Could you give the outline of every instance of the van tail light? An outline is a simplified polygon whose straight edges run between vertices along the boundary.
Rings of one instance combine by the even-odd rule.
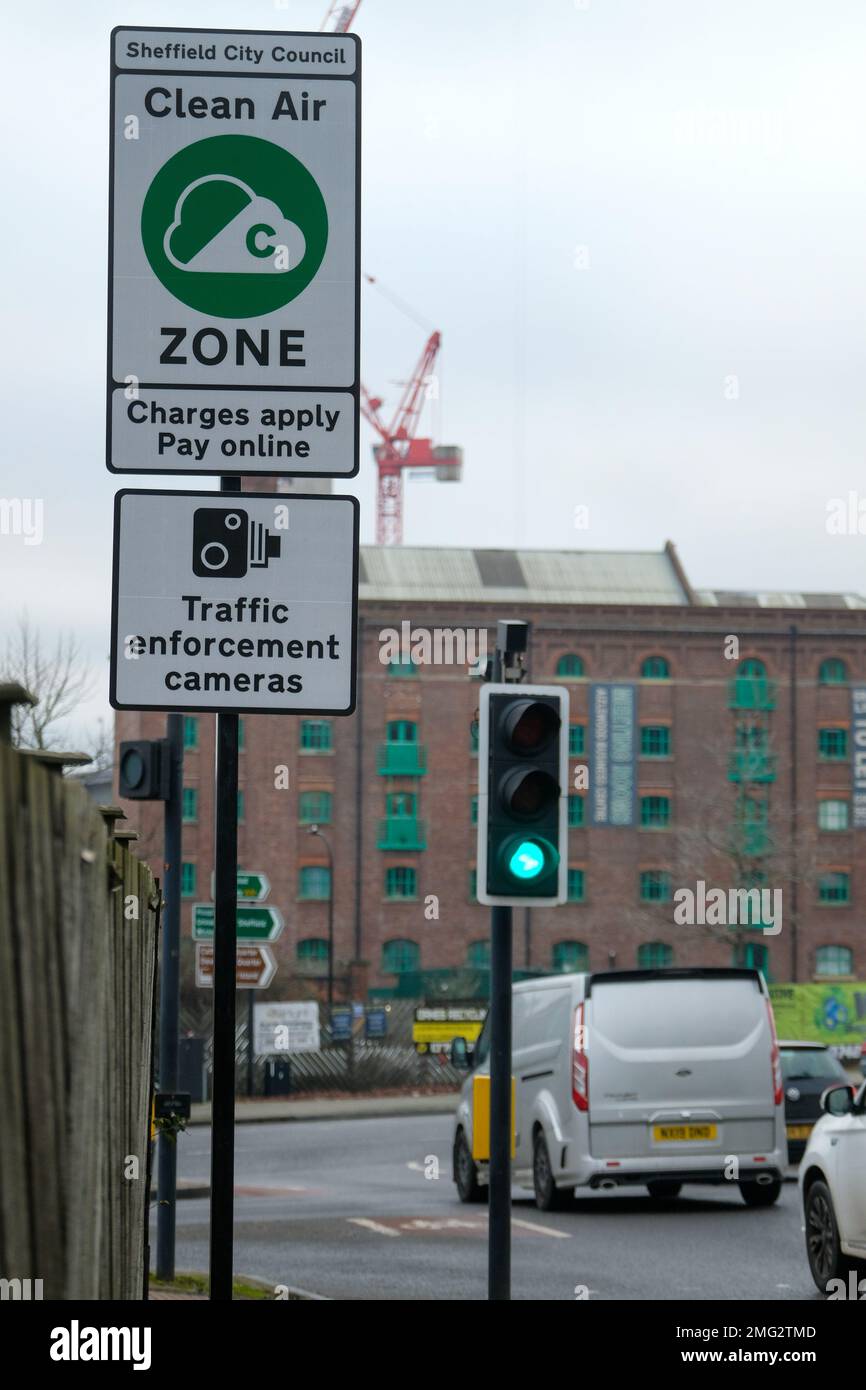
[[[585,1113],[588,1109],[588,1061],[586,1031],[584,1021],[584,1003],[579,1003],[575,1010],[572,1069],[572,1095],[574,1103],[579,1110]]]
[[[783,1083],[781,1061],[772,1006],[769,999],[766,1000],[771,1038],[771,1065],[774,1089],[774,1105],[781,1105],[783,1100]]]

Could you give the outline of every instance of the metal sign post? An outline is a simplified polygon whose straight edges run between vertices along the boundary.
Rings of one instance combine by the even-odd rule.
[[[167,740],[169,759],[169,781],[168,796],[164,804],[164,888],[165,904],[162,916],[162,948],[160,964],[159,1053],[159,1088],[161,1092],[176,1092],[178,1087],[179,979],[183,756],[183,715],[171,712],[167,718]],[[157,1278],[167,1281],[175,1279],[175,1255],[177,1143],[161,1135],[158,1142],[157,1171]]]

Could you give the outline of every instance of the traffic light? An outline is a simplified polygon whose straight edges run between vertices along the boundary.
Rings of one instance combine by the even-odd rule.
[[[127,799],[167,800],[169,796],[170,752],[167,739],[126,741],[120,744],[118,772],[118,785],[119,797]]]
[[[557,687],[489,683],[481,689],[479,720],[479,777],[477,867],[477,899],[483,904],[537,905],[563,903],[567,900],[567,868],[568,692]]]

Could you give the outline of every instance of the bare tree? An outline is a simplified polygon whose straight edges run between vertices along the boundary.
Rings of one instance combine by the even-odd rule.
[[[95,678],[73,634],[61,634],[52,648],[47,648],[25,613],[19,618],[16,631],[8,637],[2,659],[2,680],[20,684],[36,698],[36,705],[15,705],[12,712],[12,742],[19,747],[41,749],[60,746],[64,738],[66,723],[92,691]]]

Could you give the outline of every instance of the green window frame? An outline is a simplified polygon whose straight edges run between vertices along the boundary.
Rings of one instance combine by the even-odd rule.
[[[307,865],[299,868],[298,887],[298,899],[308,901],[328,901],[331,896],[331,874],[329,866]]]
[[[666,758],[670,756],[671,742],[671,731],[668,725],[642,725],[640,731],[640,756],[651,758]]]
[[[183,727],[183,746],[185,750],[194,750],[198,748],[199,744],[199,720],[197,716],[192,716],[188,715],[184,716]]]
[[[407,661],[388,662],[387,673],[388,677],[399,679],[409,679],[417,677],[418,671],[416,664],[410,657]]]
[[[245,820],[245,793],[243,789],[238,789],[237,794],[237,817],[238,823],[243,823]]]
[[[817,822],[819,830],[831,832],[847,831],[850,827],[850,805],[848,800],[827,798],[819,801],[817,808]]]
[[[469,943],[467,950],[467,964],[470,968],[486,970],[490,968],[490,941],[487,937]]]
[[[740,663],[737,671],[737,675],[748,679],[764,679],[766,676],[766,667],[764,662],[756,658],[747,658]]]
[[[640,871],[640,901],[645,902],[665,902],[670,901],[672,893],[672,877],[670,871],[657,869]]]
[[[582,723],[571,723],[569,726],[569,757],[575,757],[585,755],[586,739],[586,726]]]
[[[579,828],[585,826],[585,797],[580,794],[568,794],[567,812],[568,816],[567,824],[569,828]]]
[[[766,752],[768,747],[768,729],[762,724],[753,724],[737,723],[735,733],[735,741],[737,750],[748,752]]]
[[[828,658],[823,661],[819,667],[818,680],[819,685],[846,685],[848,680],[846,663],[841,658]]]
[[[333,730],[332,721],[324,719],[322,720],[302,720],[300,730],[300,748],[302,752],[330,752],[333,748]]]
[[[732,965],[755,969],[761,972],[767,981],[770,981],[769,966],[769,950],[765,944],[756,942],[747,942],[740,948],[734,947],[732,954]]]
[[[400,974],[419,971],[420,967],[421,954],[420,947],[417,943],[408,939],[393,939],[383,943],[381,968],[384,973]]]
[[[403,719],[388,721],[386,731],[387,742],[404,744],[417,742],[418,727],[416,722]]]
[[[389,792],[386,796],[386,815],[393,818],[414,818],[417,814],[417,794],[409,791]]]
[[[246,722],[243,716],[239,716],[238,721],[238,747],[239,751],[243,751],[245,747],[245,726]]]
[[[296,948],[296,958],[299,964],[326,964],[328,960],[328,939],[315,937],[298,940]]]
[[[477,757],[479,749],[479,724],[477,720],[473,720],[470,724],[470,754]]]
[[[473,826],[478,824],[478,795],[476,794],[470,798],[470,822]]]
[[[306,825],[327,825],[331,823],[332,817],[332,792],[325,790],[307,790],[299,793],[298,804],[298,816],[299,824]]]
[[[197,877],[197,867],[194,862],[184,861],[181,866],[181,896],[185,898],[194,897],[196,893]]]
[[[575,940],[566,940],[554,943],[552,950],[552,967],[555,972],[566,973],[579,973],[587,971],[589,966],[589,948],[586,943]]]
[[[585,870],[581,868],[573,868],[569,867],[567,871],[567,896],[569,902],[583,902],[585,898],[586,881]]]
[[[641,679],[660,680],[666,680],[670,678],[670,665],[667,659],[660,655],[653,655],[644,659],[641,668]]]
[[[818,876],[818,902],[823,905],[849,904],[850,900],[850,873],[842,871],[830,871]]]
[[[195,823],[198,818],[198,790],[194,787],[184,787],[182,793],[182,823]]]
[[[469,872],[469,896],[470,900],[477,901],[477,870],[473,868]]]
[[[666,796],[654,795],[640,797],[640,823],[642,828],[663,828],[669,826],[671,818],[670,798]]]
[[[672,965],[674,953],[672,945],[659,941],[653,941],[639,945],[637,952],[637,964],[640,969],[651,969],[666,968]]]
[[[854,974],[854,963],[853,950],[843,945],[834,944],[817,947],[815,954],[815,976],[848,976]]]
[[[560,677],[581,678],[585,675],[585,667],[583,659],[575,653],[565,653],[558,658],[556,669],[556,675]]]
[[[848,757],[848,730],[844,728],[825,728],[818,728],[818,758],[823,761],[842,761]]]
[[[388,867],[385,872],[385,895],[388,900],[414,899],[417,895],[417,872],[414,867],[404,865]]]

